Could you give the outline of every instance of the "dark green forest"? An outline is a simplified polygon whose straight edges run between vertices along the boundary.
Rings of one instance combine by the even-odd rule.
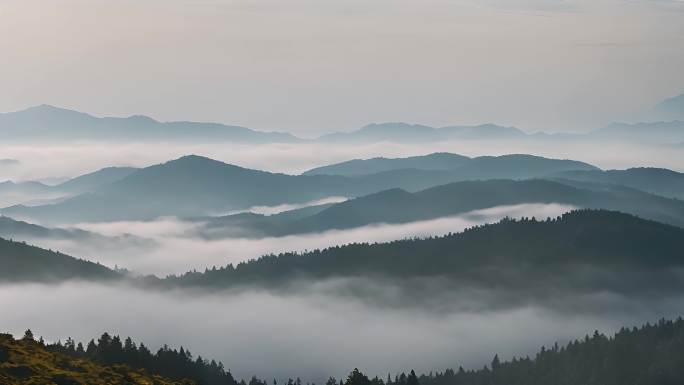
[[[674,270],[684,265],[684,229],[620,213],[600,210],[578,210],[559,217],[539,220],[534,218],[505,219],[497,223],[473,227],[461,233],[423,239],[407,239],[386,243],[370,244],[362,243],[305,252],[263,256],[257,260],[169,277],[154,284],[215,289],[245,285],[282,287],[299,280],[315,280],[344,277],[364,277],[378,281],[392,280],[402,286],[426,284],[439,277],[445,280],[440,289],[480,286],[509,293],[520,292],[521,297],[549,296],[559,292],[590,292],[606,290],[633,295],[648,293],[665,293],[682,289],[682,282]]]
[[[75,279],[105,280],[120,279],[123,275],[100,264],[72,257],[59,252],[44,249],[29,245],[23,242],[17,242],[0,238],[0,281],[10,282],[33,281],[41,281],[45,282]]]

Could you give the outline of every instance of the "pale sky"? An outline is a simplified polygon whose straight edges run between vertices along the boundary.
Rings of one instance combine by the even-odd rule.
[[[684,1],[631,0],[557,1],[549,0],[359,0],[339,1],[317,0],[194,0],[0,0],[0,111],[11,111],[46,103],[103,116],[148,115],[160,120],[216,121],[264,130],[289,131],[306,137],[337,130],[351,130],[371,122],[394,121],[439,125],[493,122],[532,131],[585,130],[616,120],[625,121],[640,119],[658,100],[684,92]]]

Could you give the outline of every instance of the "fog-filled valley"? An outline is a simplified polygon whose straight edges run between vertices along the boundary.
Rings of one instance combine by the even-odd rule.
[[[684,383],[684,129],[684,23],[683,1],[610,0],[586,1],[373,1],[157,1],[11,0],[0,3],[0,49],[2,53],[0,107],[0,385],[674,385]]]
[[[565,312],[533,305],[501,310],[432,312],[369,306],[352,298],[318,293],[315,288],[305,289],[297,295],[285,296],[259,291],[213,295],[196,295],[180,292],[162,293],[94,283],[67,283],[56,286],[36,284],[3,286],[0,304],[7,309],[23,308],[22,312],[8,312],[3,315],[4,329],[18,335],[29,327],[49,340],[65,339],[70,336],[81,342],[97,337],[104,331],[133,337],[154,349],[166,343],[189,348],[194,354],[221,360],[237,378],[247,378],[255,374],[266,379],[301,376],[303,380],[322,382],[329,376],[343,377],[354,366],[369,374],[383,376],[412,368],[421,373],[459,366],[478,368],[491,361],[495,353],[508,360],[514,355],[532,354],[541,346],[581,337],[596,330],[610,334],[625,325],[637,325],[661,317],[674,317],[682,303],[682,297],[650,301],[637,301],[622,297],[603,294],[587,296],[581,300],[593,304],[591,312]],[[516,333],[510,333],[514,324]]]
[[[15,310],[3,316],[4,329],[18,336],[28,326],[48,341],[72,339],[85,342],[103,332],[132,337],[155,349],[166,344],[190,348],[194,354],[220,360],[235,378],[294,379],[324,383],[330,375],[341,379],[355,366],[370,376],[383,376],[413,369],[422,374],[456,367],[481,368],[496,354],[503,360],[534,354],[541,345],[563,344],[597,330],[610,334],[625,326],[677,316],[684,286],[680,226],[684,225],[684,174],[679,173],[678,146],[623,140],[610,143],[621,150],[600,152],[601,140],[571,139],[569,144],[549,139],[462,139],[451,141],[337,140],[333,146],[323,140],[293,143],[238,144],[129,142],[3,144],[9,161],[1,167],[10,180],[1,189],[0,237],[14,241],[2,244],[2,262],[11,269],[0,275],[0,307]],[[611,213],[578,209],[615,210],[664,224]],[[187,153],[211,155],[224,161]]]

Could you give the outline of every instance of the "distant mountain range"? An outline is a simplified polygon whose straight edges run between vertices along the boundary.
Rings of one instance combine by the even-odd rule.
[[[644,143],[663,143],[672,144],[679,143],[684,141],[684,121],[676,121],[659,122],[621,123],[614,123],[602,128],[596,130],[590,133],[590,137],[598,139],[616,139],[632,141],[636,141]]]
[[[49,185],[35,181],[19,182],[5,181],[0,183],[0,203],[4,205],[25,204],[40,204],[41,201],[51,201],[60,200],[71,196],[88,192],[93,192],[102,186],[119,180],[129,175],[138,169],[129,167],[109,167],[76,177],[55,185]]]
[[[399,189],[388,190],[339,203],[306,208],[269,216],[249,213],[199,219],[204,224],[197,230],[199,235],[206,238],[282,236],[303,233],[311,233],[339,229],[346,229],[380,223],[397,224],[445,217],[497,206],[538,203],[555,203],[587,208],[615,210],[662,222],[684,227],[684,201],[657,196],[638,190],[615,185],[597,184],[580,184],[572,187],[573,182],[560,183],[548,180],[490,180],[457,182],[412,193]]]
[[[593,166],[581,162],[550,159],[526,155],[510,155],[498,157],[482,157],[469,160],[466,165],[452,169],[392,169],[388,171],[352,177],[341,175],[287,175],[247,169],[198,156],[187,156],[161,164],[137,170],[117,181],[102,185],[93,192],[79,195],[54,204],[35,206],[14,206],[1,210],[5,215],[42,221],[70,222],[75,221],[102,221],[136,219],[150,219],[166,215],[193,217],[204,215],[214,215],[255,206],[270,206],[288,203],[303,203],[332,196],[356,197],[393,188],[401,188],[412,192],[439,185],[462,180],[503,178],[508,179],[522,179],[542,177],[551,173],[573,170],[596,170]]]
[[[526,134],[522,131],[513,127],[505,127],[492,124],[486,124],[470,126],[450,126],[437,128],[423,125],[413,124],[409,124],[401,122],[389,122],[391,123],[370,124],[358,130],[344,133],[335,133],[324,135],[319,138],[320,141],[380,141],[384,140],[407,141],[433,141],[453,139],[483,139],[516,138],[524,137]]]
[[[255,143],[280,142],[295,142],[300,140],[290,134],[273,132],[261,132],[238,126],[231,126],[215,123],[181,122],[160,122],[145,116],[133,116],[124,118],[108,117],[101,118],[79,112],[46,105],[41,105],[20,111],[0,114],[0,140],[72,140],[76,139],[87,140],[170,140],[197,141],[216,140]]]
[[[663,102],[658,106],[659,116],[670,121],[627,124],[617,123],[586,133],[527,133],[517,128],[489,124],[436,127],[400,122],[372,123],[357,130],[326,134],[314,139],[302,139],[288,133],[260,131],[243,127],[222,124],[184,121],[172,122],[160,122],[146,116],[114,117],[97,117],[81,112],[46,105],[42,105],[15,112],[0,113],[0,140],[17,141],[37,141],[107,140],[128,141],[159,141],[210,142],[218,141],[242,143],[293,143],[308,142],[331,143],[340,142],[355,143],[378,142],[431,142],[449,140],[529,140],[542,141],[606,139],[624,141],[636,141],[657,144],[671,144],[684,142],[684,118],[681,113],[684,94]]]
[[[684,120],[684,93],[676,96],[669,98],[656,105],[655,109],[655,113],[660,117],[664,119]]]
[[[504,178],[515,179],[542,176],[566,170],[600,170],[596,167],[583,162],[568,160],[551,159],[522,154],[518,154],[498,156],[484,156],[472,158],[456,154],[446,153],[434,153],[428,155],[403,158],[386,158],[358,159],[316,168],[306,171],[302,175],[333,175],[354,176],[367,175],[398,170],[453,171],[460,175],[461,179],[481,179]]]
[[[563,179],[583,182],[606,183],[625,186],[671,198],[684,199],[684,173],[681,173],[666,169],[654,168],[632,168],[625,170],[573,170],[556,173],[553,177],[556,177],[561,180]]]

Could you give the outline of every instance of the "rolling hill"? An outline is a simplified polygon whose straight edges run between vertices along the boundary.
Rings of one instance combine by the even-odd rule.
[[[77,193],[92,192],[103,186],[120,180],[128,176],[138,170],[137,168],[129,167],[108,167],[87,174],[81,175],[54,186],[54,189],[63,192]]]
[[[73,356],[59,351],[52,351],[42,343],[26,338],[15,340],[11,334],[0,334],[0,382],[4,385],[39,384],[72,385],[149,385],[153,384],[164,385],[190,385],[198,383],[190,380],[174,380],[150,373],[143,369],[134,369],[127,365],[121,364],[104,364],[98,363],[84,357]]]
[[[356,159],[327,166],[318,167],[304,172],[303,175],[321,175],[319,174],[354,176],[371,174],[402,169],[433,170],[450,170],[459,167],[468,162],[470,158],[458,154],[442,153],[434,153],[429,155],[400,158],[384,158],[380,157],[365,160],[361,159]]]
[[[600,184],[575,186],[548,180],[489,180],[456,182],[412,193],[399,189],[387,190],[335,204],[307,208],[308,212],[297,210],[268,216],[249,213],[198,219],[205,224],[197,231],[205,238],[281,236],[302,233],[321,232],[336,229],[346,229],[373,224],[386,223],[393,224],[440,218],[497,206],[536,203],[556,203],[586,208],[617,210],[646,218],[684,227],[684,202],[662,197],[625,187]]]
[[[561,179],[572,180],[580,182],[607,183],[625,186],[660,195],[673,198],[684,199],[684,174],[667,169],[653,168],[631,168],[624,170],[575,170],[560,172],[552,176]]]
[[[364,160],[359,159],[316,168],[306,171],[303,175],[339,175],[350,176],[367,175],[386,172],[406,170],[441,171],[449,171],[461,180],[470,179],[486,179],[501,178],[514,179],[538,177],[553,173],[569,170],[598,170],[598,168],[583,162],[568,160],[551,159],[521,154],[517,154],[498,156],[484,156],[471,158],[460,155],[447,153],[434,153],[428,155],[403,158],[375,158]]]
[[[11,241],[0,238],[0,278],[0,282],[55,282],[72,279],[81,280],[109,280],[122,278],[121,274],[99,264],[79,259],[57,252],[43,249],[20,242]]]
[[[307,252],[264,256],[260,259],[216,269],[170,277],[157,283],[162,287],[190,287],[214,290],[243,286],[273,287],[280,291],[290,287],[300,287],[301,282],[351,279],[350,288],[339,287],[339,292],[358,296],[369,301],[389,301],[400,302],[449,301],[449,295],[461,292],[482,293],[481,306],[500,306],[539,301],[559,302],[560,298],[598,292],[610,292],[633,296],[679,294],[684,288],[684,282],[676,271],[684,266],[684,229],[620,213],[600,210],[573,211],[555,219],[504,220],[498,223],[476,227],[462,233],[424,239],[409,239],[379,244],[354,244]],[[352,279],[361,278],[399,289],[399,294],[386,290],[375,291]]]
[[[473,165],[449,170],[431,170],[401,169],[354,177],[335,175],[287,175],[248,169],[193,155],[138,170],[118,181],[102,186],[92,193],[80,195],[55,204],[30,207],[18,206],[3,209],[2,213],[9,216],[44,221],[68,222],[73,221],[101,221],[139,219],[150,219],[166,215],[193,217],[246,209],[253,206],[270,206],[288,203],[304,203],[332,196],[361,196],[392,188],[400,188],[410,191],[417,191],[434,186],[462,180],[500,178],[519,179],[539,177],[552,172],[577,169],[586,170],[594,167],[580,162],[556,160],[526,155],[515,155],[496,157],[480,157],[468,162]]]

